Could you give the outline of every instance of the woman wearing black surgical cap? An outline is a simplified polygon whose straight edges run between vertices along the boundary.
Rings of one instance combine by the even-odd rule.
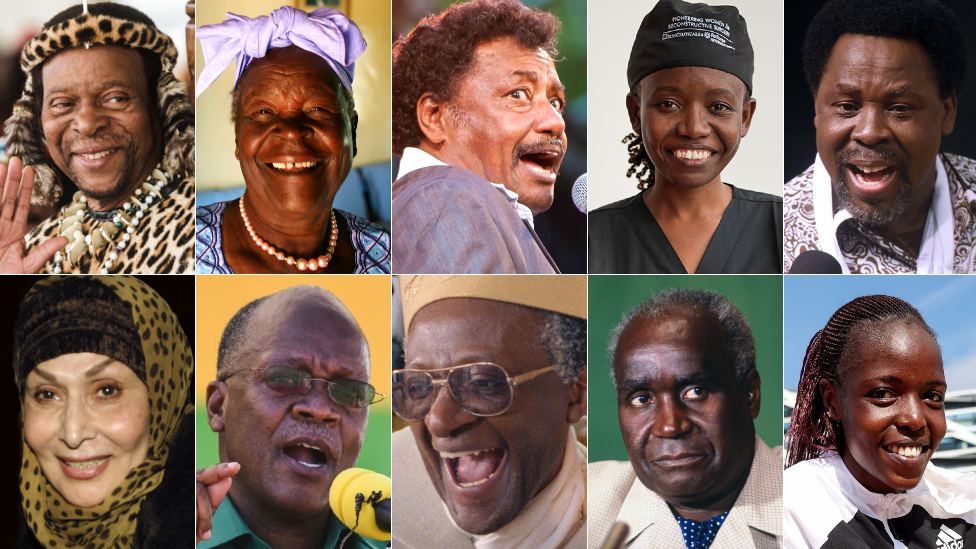
[[[639,194],[589,212],[589,273],[782,273],[782,198],[737,188],[722,182],[721,173],[735,155],[741,139],[747,135],[757,103],[751,96],[754,56],[745,21],[735,7],[691,4],[678,0],[662,0],[644,17],[633,46],[627,71],[630,92],[625,99],[634,133],[625,138],[631,164],[627,177],[637,174]]]
[[[172,310],[159,294],[139,279],[121,276],[52,276],[36,283],[21,303],[15,330],[15,378],[19,389],[23,419],[23,457],[19,468],[23,524],[19,548],[152,548],[191,547],[193,532],[193,357],[190,343]]]

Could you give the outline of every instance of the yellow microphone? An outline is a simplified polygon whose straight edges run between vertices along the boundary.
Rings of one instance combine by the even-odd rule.
[[[341,472],[332,483],[329,494],[330,505],[337,518],[354,532],[362,536],[379,541],[391,541],[391,509],[392,483],[390,478],[375,472],[359,468],[351,468]]]

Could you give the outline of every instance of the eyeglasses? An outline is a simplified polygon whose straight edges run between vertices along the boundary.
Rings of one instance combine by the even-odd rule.
[[[261,379],[268,388],[279,394],[293,396],[301,396],[306,394],[314,381],[323,381],[327,386],[327,391],[330,399],[338,405],[350,408],[364,408],[383,399],[384,395],[376,392],[374,387],[370,383],[348,379],[338,379],[332,380],[320,378],[313,378],[309,372],[284,366],[272,366],[268,367],[247,368],[233,372],[220,380],[223,381],[241,372],[248,371],[260,371]]]
[[[399,370],[393,373],[392,381],[393,389],[393,409],[401,417],[410,421],[422,420],[430,410],[437,397],[438,386],[446,383],[455,401],[466,411],[476,416],[487,417],[502,415],[512,404],[514,387],[555,369],[556,365],[539,369],[511,378],[501,366],[491,363],[475,363],[448,368],[429,370]],[[431,373],[446,372],[446,379],[434,379]]]

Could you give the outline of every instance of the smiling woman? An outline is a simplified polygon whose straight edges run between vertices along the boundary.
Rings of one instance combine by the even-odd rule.
[[[19,544],[20,548],[51,547],[167,547],[189,545],[192,528],[192,387],[193,357],[189,342],[172,310],[159,294],[138,279],[119,277],[51,277],[37,282],[21,303],[15,334],[15,371],[24,421],[20,482],[24,523]]]
[[[785,539],[787,547],[955,547],[942,542],[964,539],[976,541],[976,478],[936,467],[928,462],[946,433],[944,402],[947,388],[943,369],[942,354],[933,331],[911,305],[893,297],[878,295],[858,298],[841,307],[811,341],[806,354],[795,408],[787,435],[788,458],[784,481]]]
[[[377,225],[332,207],[335,197],[349,173],[356,150],[356,130],[358,122],[351,91],[355,61],[367,48],[359,28],[339,11],[324,8],[308,13],[284,6],[268,15],[251,19],[231,14],[225,23],[201,27],[198,32],[208,62],[198,81],[198,94],[211,84],[230,62],[238,58],[232,102],[236,152],[247,190],[241,199],[200,207],[197,212],[197,273],[294,273],[299,271],[341,273],[390,273],[389,233]]]

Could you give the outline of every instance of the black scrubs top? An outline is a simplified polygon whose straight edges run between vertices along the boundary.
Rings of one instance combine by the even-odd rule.
[[[733,191],[733,196],[698,266],[696,274],[763,274],[781,274],[783,265],[783,198],[767,194],[743,190],[730,185]],[[588,214],[588,261],[590,274],[624,274],[629,273],[688,274],[683,265],[654,216],[643,202],[641,193],[633,197],[601,207]]]

